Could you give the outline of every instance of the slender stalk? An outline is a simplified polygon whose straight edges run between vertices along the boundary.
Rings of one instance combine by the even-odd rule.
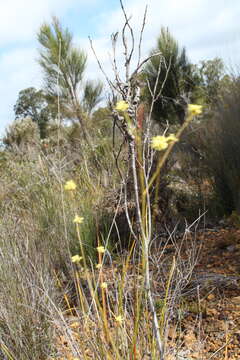
[[[130,144],[131,156],[131,160],[133,176],[134,188],[135,199],[137,218],[138,223],[139,227],[139,233],[142,244],[143,249],[142,260],[143,271],[145,283],[145,292],[146,292],[149,304],[153,319],[153,328],[156,341],[160,356],[160,360],[163,360],[164,352],[164,348],[163,341],[161,338],[157,316],[154,301],[152,296],[151,287],[150,273],[149,264],[149,239],[146,235],[144,228],[141,210],[140,206],[138,182],[136,164],[136,150],[134,140]]]
[[[147,191],[149,191],[154,182],[157,178],[159,176],[160,172],[169,156],[175,144],[175,142],[171,142],[158,163],[158,164],[157,168],[155,172],[152,176],[145,190],[144,191],[143,195],[146,196]],[[186,127],[188,126],[190,121],[192,120],[192,116],[189,116],[178,131],[176,135],[176,137],[178,140],[181,136]]]
[[[172,279],[176,266],[176,260],[174,256],[172,264],[168,278],[166,290],[165,294],[163,308],[162,307],[161,325],[161,333],[163,337],[163,332],[166,315],[167,303],[168,298],[169,294],[169,291]]]

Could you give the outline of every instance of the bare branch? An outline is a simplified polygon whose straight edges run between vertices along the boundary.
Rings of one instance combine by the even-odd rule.
[[[118,88],[121,88],[121,86],[120,86],[122,82],[121,79],[119,75],[119,73],[116,60],[116,47],[118,36],[118,32],[114,34],[112,34],[111,39],[112,43],[113,57],[112,63],[113,67],[113,71],[115,76],[116,83]]]
[[[125,51],[124,53],[125,57],[125,61],[126,77],[126,81],[130,80],[129,79],[129,70],[130,64],[134,50],[135,44],[135,42],[133,30],[129,22],[129,21],[131,18],[132,17],[128,18],[123,4],[122,0],[120,0],[120,2],[121,8],[125,18],[125,23],[122,32],[122,39]],[[131,36],[131,48],[128,54],[128,49],[126,33],[126,28],[128,28]]]
[[[142,25],[142,27],[140,33],[140,37],[138,49],[138,56],[137,69],[138,69],[140,64],[141,58],[141,52],[142,42],[143,34],[146,23],[147,12],[148,6],[146,6],[145,9]]]
[[[159,52],[154,54],[153,54],[144,59],[137,67],[132,74],[130,78],[131,79],[133,79],[141,68],[142,68],[142,66],[152,58],[156,56],[161,56],[161,52]]]
[[[96,53],[94,48],[92,38],[91,40],[90,35],[88,38],[90,42],[90,45],[97,62],[99,67],[105,78],[107,82],[108,83],[111,90],[114,89],[117,91],[118,91],[117,87],[114,85],[107,75],[102,66]]]
[[[161,95],[163,89],[165,85],[166,81],[168,77],[169,71],[170,71],[172,58],[170,56],[170,59],[167,69],[165,77],[162,83],[159,91],[154,101],[155,103],[158,100]],[[166,63],[164,58],[165,65],[166,67]]]

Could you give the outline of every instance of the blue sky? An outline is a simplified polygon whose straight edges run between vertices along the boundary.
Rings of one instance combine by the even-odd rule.
[[[88,36],[90,35],[94,41],[96,51],[106,70],[110,72],[111,66],[109,62],[110,40],[110,34],[121,29],[123,19],[118,0],[6,0],[0,0],[0,116],[0,136],[4,135],[4,128],[14,120],[13,106],[17,99],[19,90],[32,86],[41,87],[42,83],[41,71],[36,63],[38,45],[36,39],[36,33],[40,25],[45,21],[50,21],[52,15],[58,16],[64,26],[68,27],[74,34],[75,43],[84,49],[88,54],[88,60],[87,77],[93,78],[100,77],[96,62],[89,47]],[[196,62],[205,59],[210,59],[218,56],[223,58],[228,65],[239,65],[240,61],[239,51],[240,47],[240,0],[129,0],[125,2],[128,13],[132,15],[132,26],[137,33],[140,28],[142,16],[146,4],[148,4],[148,16],[143,41],[143,56],[155,45],[156,38],[159,33],[161,26],[167,26],[181,45],[186,46],[187,53],[191,61]],[[121,48],[117,59],[121,62]]]

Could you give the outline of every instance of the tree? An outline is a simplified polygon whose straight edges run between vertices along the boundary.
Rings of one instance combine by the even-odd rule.
[[[33,122],[37,123],[40,133],[40,137],[43,138],[46,136],[46,126],[49,120],[54,116],[53,111],[47,101],[46,95],[43,90],[37,90],[33,87],[29,87],[20,91],[18,97],[16,104],[14,105],[15,119],[19,119],[28,117],[32,117],[31,118]]]
[[[144,71],[145,77],[148,83],[146,87],[146,96],[150,104],[152,99],[151,92],[154,88],[156,81],[157,83],[157,91],[158,97],[153,106],[153,118],[159,122],[168,120],[170,123],[175,122],[183,123],[185,116],[185,110],[187,101],[191,97],[191,93],[195,86],[191,63],[187,59],[185,48],[180,49],[177,42],[169,32],[168,28],[162,28],[158,39],[156,48],[150,54],[161,53],[161,56],[155,56],[150,59],[146,66]]]
[[[214,58],[214,59],[205,61],[201,61],[199,72],[201,80],[201,85],[204,90],[205,96],[205,100],[207,104],[214,104],[217,100],[224,76],[228,76],[225,73],[224,64],[221,58]]]
[[[99,82],[87,82],[84,89],[83,75],[86,69],[87,57],[83,50],[73,46],[73,36],[67,28],[63,29],[58,19],[54,16],[51,25],[46,23],[41,26],[38,35],[38,40],[41,45],[39,62],[43,70],[45,79],[45,89],[53,103],[57,104],[57,99],[60,98],[61,112],[64,117],[78,120],[80,124],[83,136],[87,141],[88,135],[86,127],[86,119],[85,108],[89,114],[92,109],[98,102],[101,94],[102,86]],[[82,90],[82,98],[80,96]]]

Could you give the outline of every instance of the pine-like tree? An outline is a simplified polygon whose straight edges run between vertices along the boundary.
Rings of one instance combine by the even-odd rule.
[[[149,86],[152,92],[157,81],[157,98],[154,104],[153,111],[153,117],[156,121],[160,122],[168,120],[171,123],[177,122],[181,123],[184,121],[186,104],[195,85],[192,72],[192,66],[187,58],[185,48],[181,49],[176,41],[167,28],[162,28],[158,39],[156,48],[152,50],[151,54],[160,53],[162,55],[152,57],[146,66],[144,70],[145,77],[148,82],[148,86],[146,86],[146,95],[148,102],[152,101],[151,93],[149,90]]]
[[[57,100],[59,96],[61,107],[61,112],[65,118],[77,119],[80,124],[84,138],[88,140],[88,134],[86,124],[86,116],[85,109],[89,114],[93,107],[97,105],[100,100],[102,89],[102,84],[98,82],[88,82],[84,85],[83,77],[86,69],[87,57],[84,51],[78,48],[73,45],[73,36],[68,29],[64,29],[57,18],[53,16],[52,24],[43,23],[38,33],[38,40],[41,45],[39,52],[40,56],[39,62],[43,70],[45,81],[45,90],[48,95],[48,100],[57,105]]]

